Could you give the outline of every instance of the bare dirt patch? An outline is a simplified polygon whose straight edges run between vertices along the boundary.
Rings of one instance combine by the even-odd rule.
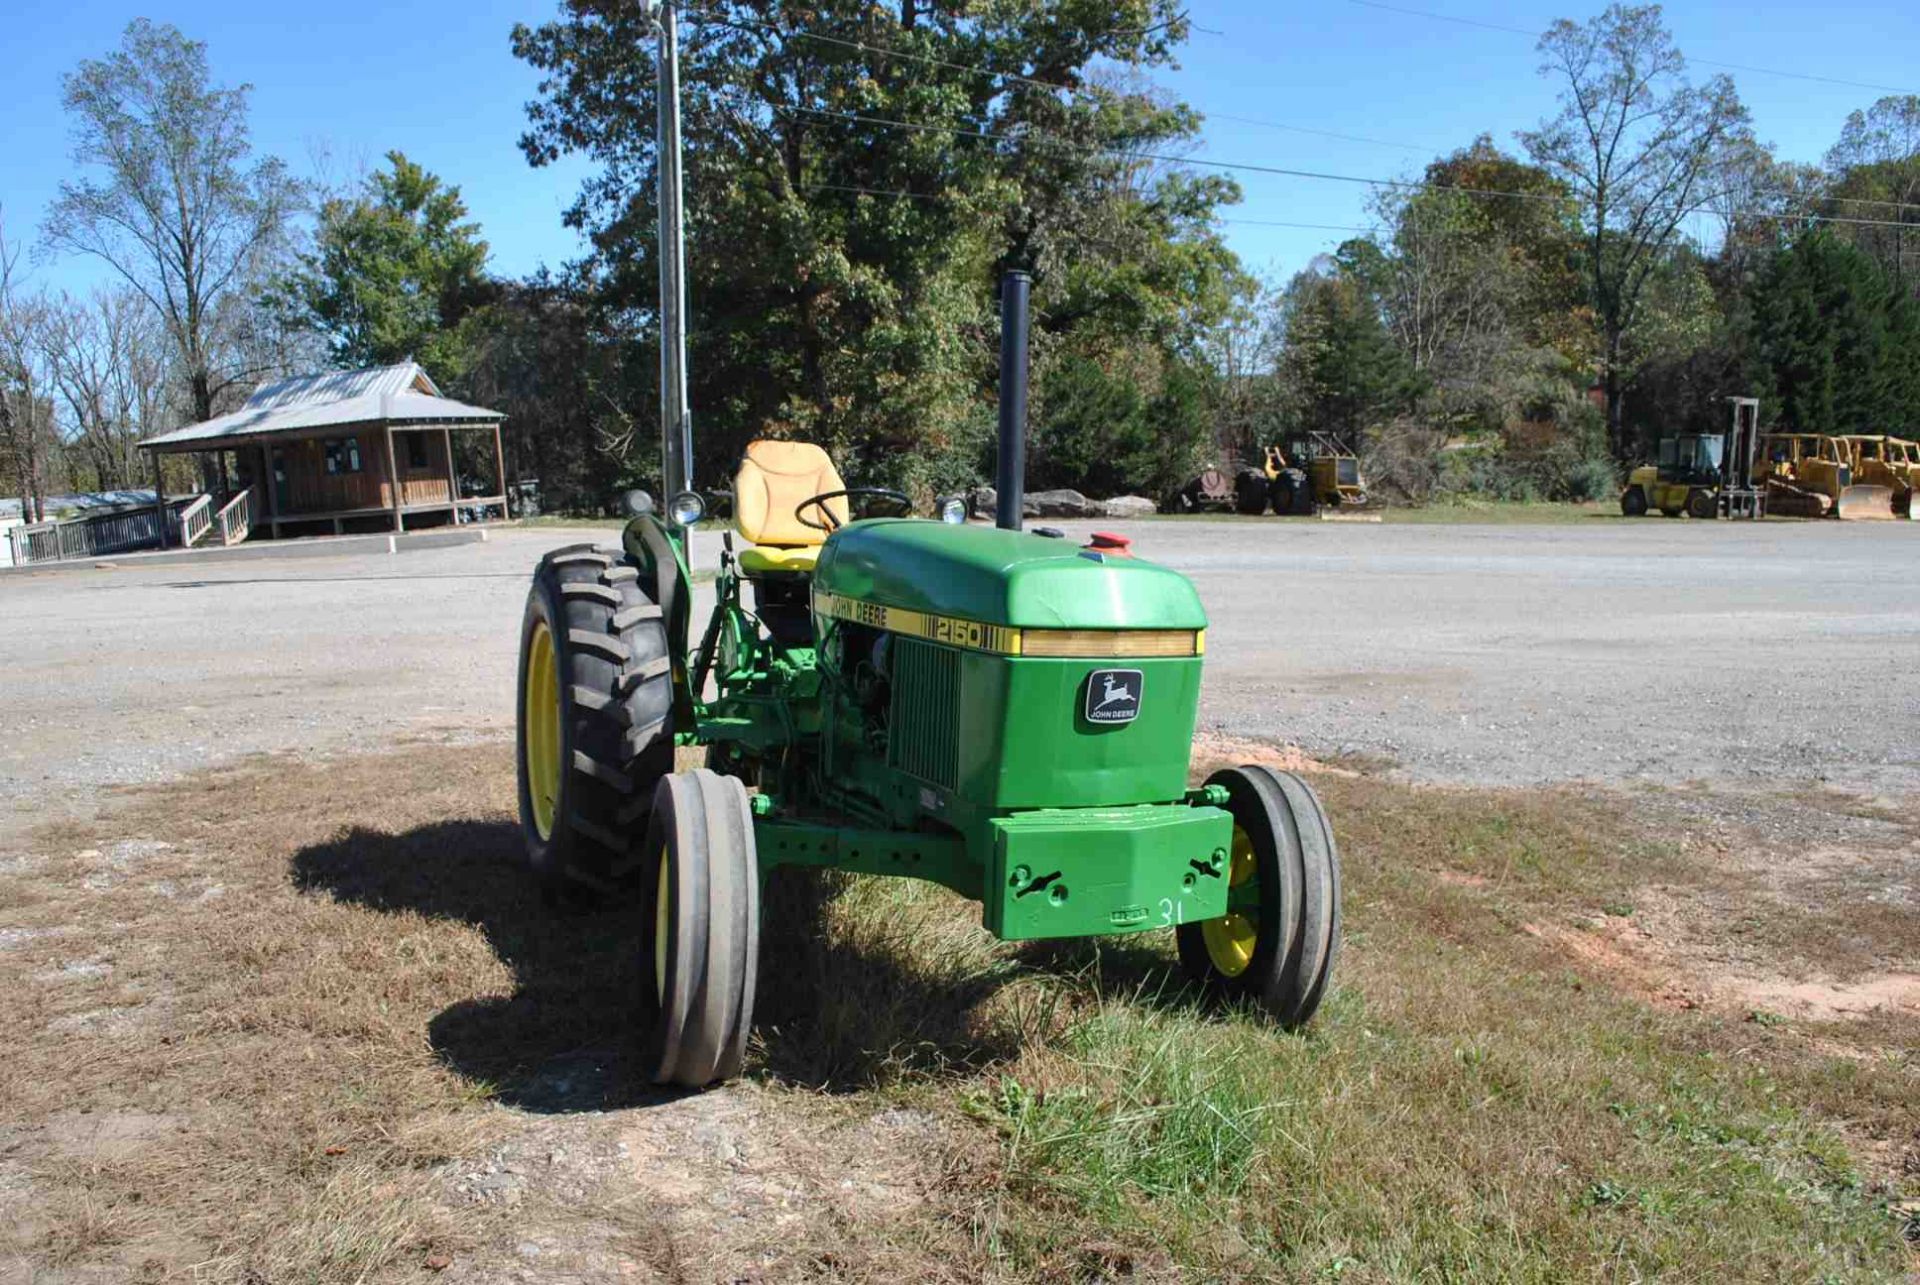
[[[1217,768],[1230,765],[1252,764],[1295,773],[1326,773],[1352,775],[1356,769],[1342,763],[1321,760],[1310,756],[1298,746],[1286,743],[1231,736],[1217,732],[1204,731],[1195,736],[1193,752],[1194,776],[1203,778]]]

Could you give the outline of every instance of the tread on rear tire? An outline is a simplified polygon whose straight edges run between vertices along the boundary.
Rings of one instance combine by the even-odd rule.
[[[520,816],[531,870],[551,889],[574,887],[606,892],[632,880],[641,860],[637,836],[652,800],[654,784],[673,766],[671,662],[662,612],[642,587],[637,570],[621,551],[578,544],[547,553],[535,569],[523,618],[518,685],[516,756]],[[529,767],[529,661],[536,634],[544,627],[551,641],[555,672],[552,699],[558,703],[555,796],[538,807],[533,792],[539,772]]]

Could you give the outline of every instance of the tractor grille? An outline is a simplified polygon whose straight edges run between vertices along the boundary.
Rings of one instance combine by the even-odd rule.
[[[957,784],[958,724],[961,655],[958,651],[895,634],[891,643],[891,697],[889,765],[930,784],[953,790]]]

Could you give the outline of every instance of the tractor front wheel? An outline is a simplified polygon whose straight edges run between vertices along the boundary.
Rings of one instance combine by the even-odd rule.
[[[654,784],[672,766],[671,683],[667,638],[660,609],[639,584],[637,570],[617,551],[582,545],[549,552],[536,569],[523,618],[518,685],[517,773],[520,814],[531,869],[551,889],[571,887],[608,891],[629,880],[640,859],[631,837],[651,800]]]
[[[1187,974],[1221,995],[1255,1000],[1283,1025],[1299,1026],[1311,1018],[1326,994],[1339,949],[1340,877],[1338,856],[1330,824],[1315,793],[1305,781],[1292,774],[1250,765],[1216,772],[1207,783],[1226,787],[1233,824],[1227,913],[1220,918],[1181,925],[1177,930],[1178,953]]]
[[[751,1028],[759,950],[759,875],[748,793],[739,780],[698,769],[663,777],[656,789],[646,845],[647,861],[642,886],[647,908],[640,1009],[646,1034],[642,1059],[653,1082],[698,1090],[738,1075]]]
[[[1688,515],[1697,520],[1709,520],[1717,517],[1718,505],[1714,493],[1704,489],[1696,489],[1689,493],[1686,508]]]
[[[1645,490],[1639,484],[1628,487],[1622,494],[1621,509],[1625,517],[1640,517],[1647,513],[1649,505]]]

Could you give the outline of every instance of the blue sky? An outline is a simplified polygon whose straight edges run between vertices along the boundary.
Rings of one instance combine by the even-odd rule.
[[[30,239],[68,166],[66,125],[59,106],[59,78],[80,60],[109,51],[132,16],[168,21],[208,44],[215,75],[222,83],[252,82],[255,142],[305,173],[324,155],[337,174],[373,164],[394,147],[459,185],[492,246],[494,271],[516,275],[578,254],[578,243],[559,221],[587,169],[577,162],[531,171],[516,147],[535,76],[509,54],[507,34],[514,21],[541,21],[557,8],[540,0],[427,0],[407,8],[352,0],[291,7],[231,0],[180,0],[159,8],[93,0],[54,4],[4,0],[8,51],[0,87],[0,206],[10,241]],[[1402,176],[1485,131],[1503,146],[1553,108],[1554,88],[1536,74],[1530,38],[1341,1],[1191,0],[1198,31],[1162,84],[1202,110],[1268,122],[1209,120],[1200,157],[1373,177]],[[1667,22],[1688,56],[1920,92],[1920,4],[1842,0],[1821,4],[1705,0],[1668,5]],[[1254,221],[1356,226],[1365,220],[1363,186],[1245,174],[1246,203],[1228,213],[1227,238],[1251,267],[1288,274],[1349,235],[1343,231],[1254,226]],[[1789,159],[1818,160],[1848,114],[1886,91],[1741,71],[1732,73],[1763,137]],[[1537,32],[1559,15],[1583,19],[1598,10],[1541,0],[1392,0],[1402,7]],[[78,260],[37,261],[35,278],[57,288],[81,289],[101,278],[101,269]]]

